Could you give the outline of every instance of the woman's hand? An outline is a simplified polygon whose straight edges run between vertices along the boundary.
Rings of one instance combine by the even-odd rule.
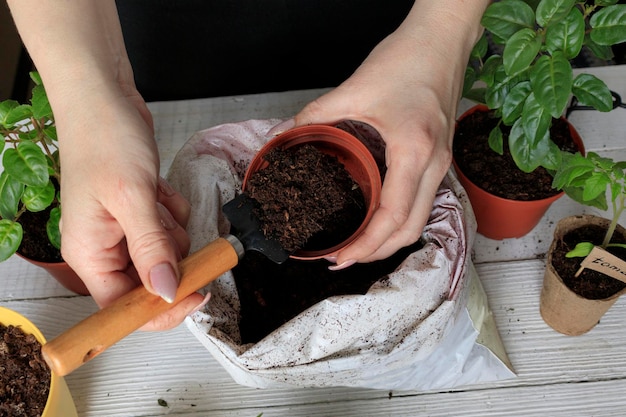
[[[358,120],[369,124],[378,130],[385,142],[387,171],[382,191],[380,206],[362,236],[338,254],[335,269],[344,268],[356,262],[367,262],[386,258],[401,248],[418,240],[429,217],[436,192],[450,165],[452,141],[457,107],[461,94],[465,69],[471,49],[481,33],[479,21],[489,1],[462,2],[442,0],[437,2],[418,1],[400,28],[380,43],[351,77],[337,88],[306,106],[295,118],[295,126],[314,123],[333,124],[342,120]]]
[[[190,211],[189,203],[158,176],[159,160],[153,135],[151,117],[139,95],[106,95],[106,101],[100,95],[85,102],[72,113],[73,118],[57,117],[57,127],[61,141],[62,250],[64,258],[81,277],[98,305],[103,308],[138,285],[143,285],[151,292],[170,302],[174,299],[179,280],[177,264],[188,252],[190,243],[185,229]],[[148,324],[144,329],[161,330],[176,326],[192,311],[204,303],[201,294],[193,294],[169,311]]]

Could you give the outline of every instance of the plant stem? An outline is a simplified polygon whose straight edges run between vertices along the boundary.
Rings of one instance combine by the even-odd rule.
[[[625,196],[621,195],[619,198],[619,207],[615,201],[612,202],[613,208],[613,217],[603,241],[602,248],[606,249],[612,237],[618,223],[620,217],[626,206]]]

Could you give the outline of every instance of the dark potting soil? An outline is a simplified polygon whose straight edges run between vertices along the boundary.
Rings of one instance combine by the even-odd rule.
[[[0,323],[0,332],[2,336],[0,342],[0,416],[24,416],[29,417],[40,416],[43,412],[47,401],[51,377],[50,370],[41,355],[41,345],[32,334],[25,334],[20,328],[11,325],[5,326]]]
[[[269,166],[251,177],[245,190],[260,203],[262,210],[258,214],[268,233],[278,239],[285,248],[291,251],[300,248],[307,250],[317,250],[334,246],[349,237],[360,225],[365,215],[366,206],[362,192],[337,158],[324,154],[309,144],[285,150],[277,150],[268,156]],[[280,265],[276,264],[257,252],[248,252],[245,257],[233,270],[241,307],[240,331],[243,343],[255,343],[314,304],[333,296],[366,293],[373,283],[386,277],[412,252],[421,247],[421,242],[405,248],[386,260],[365,264],[358,264],[341,271],[328,271],[329,262],[325,260],[305,261],[290,259]]]
[[[32,212],[26,211],[20,215],[19,221],[23,229],[23,237],[22,242],[18,250],[19,253],[26,257],[37,261],[54,263],[63,261],[60,251],[49,242],[46,230],[46,224],[49,218],[52,207],[40,212]]]
[[[329,264],[326,260],[304,261],[291,259],[280,265],[269,260],[261,254],[251,251],[233,270],[241,306],[240,315],[240,331],[243,343],[256,343],[276,329],[311,306],[329,297],[350,294],[365,294],[374,282],[386,279],[389,273],[393,272],[407,256],[423,247],[423,242],[419,242],[402,249],[387,259],[365,264],[356,264],[346,269],[338,271],[328,271]]]
[[[580,242],[591,242],[597,245],[601,244],[606,233],[606,229],[596,225],[589,225],[569,232],[557,243],[555,252],[553,253],[552,264],[565,284],[574,292],[588,299],[604,299],[611,296],[626,287],[625,283],[593,270],[585,268],[578,278],[574,276],[579,269],[583,258],[566,258],[565,254],[571,250]],[[626,249],[610,247],[606,250],[622,259],[626,259]],[[615,232],[612,243],[625,243],[626,239]]]
[[[485,112],[477,111],[458,122],[454,137],[453,152],[455,161],[466,177],[479,187],[495,195],[509,199],[526,201],[537,200],[550,197],[560,192],[552,188],[552,176],[545,168],[540,167],[530,173],[525,173],[518,168],[510,154],[508,146],[508,134],[511,128],[501,125],[504,137],[504,148],[503,155],[499,155],[489,147],[488,139],[490,131],[498,124],[498,119],[493,116],[493,112]],[[552,127],[550,131],[552,140],[563,150],[573,152],[578,151],[572,140],[567,122],[561,119],[553,119]]]
[[[324,153],[311,145],[304,145],[285,149],[275,148],[264,157],[270,165],[251,175],[246,185],[246,192],[259,203],[255,211],[262,225],[264,234],[269,238],[277,240],[286,251],[291,253],[298,249],[317,250],[332,247],[350,237],[359,227],[365,216],[366,207],[362,191],[345,168],[336,157]]]

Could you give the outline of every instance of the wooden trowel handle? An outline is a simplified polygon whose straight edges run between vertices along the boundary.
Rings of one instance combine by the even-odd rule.
[[[114,303],[86,318],[42,347],[42,354],[51,369],[58,375],[63,376],[68,374],[162,313],[170,309],[188,296],[206,285],[238,264],[238,252],[226,238],[219,238],[185,259],[179,264],[181,279],[174,302],[169,304],[160,297],[148,292],[144,286],[140,286],[116,300]]]

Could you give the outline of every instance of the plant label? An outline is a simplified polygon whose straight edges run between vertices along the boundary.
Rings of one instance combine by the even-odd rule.
[[[613,255],[600,247],[594,246],[594,247],[588,256],[582,261],[581,266],[576,275],[577,277],[586,268],[594,270],[626,283],[626,261],[623,260]]]

